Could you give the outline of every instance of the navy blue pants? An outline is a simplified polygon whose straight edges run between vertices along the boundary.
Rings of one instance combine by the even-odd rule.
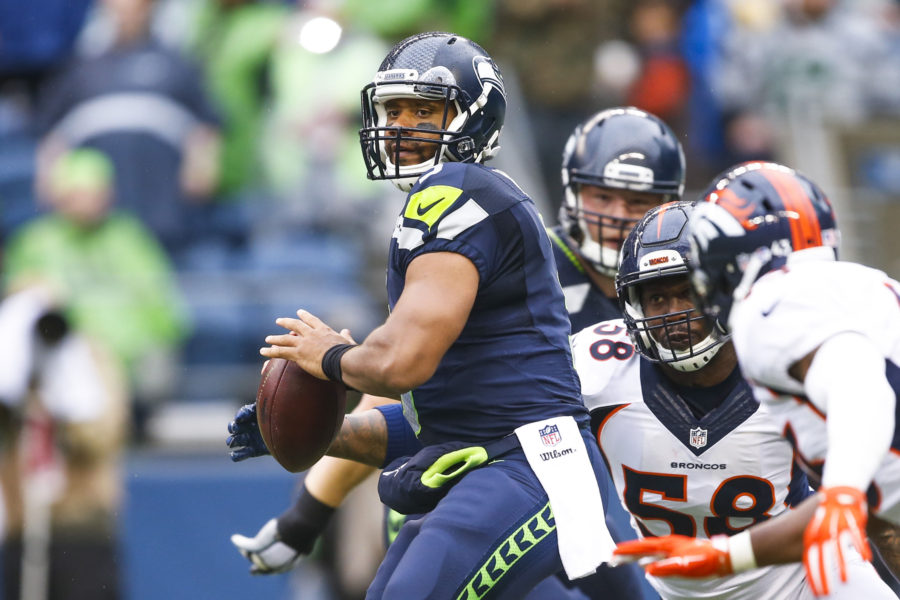
[[[547,496],[519,449],[490,464],[467,473],[448,493],[431,512],[406,522],[391,545],[367,593],[366,600],[385,599],[467,599],[475,600],[522,599],[539,583],[562,569],[557,546],[556,528]],[[600,485],[601,496],[605,505],[616,501],[608,484],[599,450],[588,432],[583,431],[585,445]]]

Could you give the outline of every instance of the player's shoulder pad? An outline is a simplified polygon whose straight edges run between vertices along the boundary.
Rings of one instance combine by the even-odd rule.
[[[598,323],[584,329],[574,336],[572,340],[573,361],[581,383],[583,397],[588,408],[592,409],[599,405],[621,402],[620,394],[613,392],[629,380],[623,375],[630,370],[636,368],[639,357],[627,333],[624,323],[620,318]]]
[[[604,404],[596,406],[590,409],[591,425],[595,437],[599,434],[600,430],[607,421],[610,416],[620,410],[629,406],[629,403],[620,403],[616,403]]]
[[[527,197],[512,184],[508,183],[494,171],[478,164],[466,163],[443,163],[436,166],[422,176],[410,192],[402,215],[409,225],[433,234],[437,238],[454,239],[458,234],[488,217],[503,210]]]
[[[572,345],[589,345],[598,339],[610,339],[630,343],[630,339],[623,319],[619,318],[600,322],[588,326],[576,333],[572,337]]]

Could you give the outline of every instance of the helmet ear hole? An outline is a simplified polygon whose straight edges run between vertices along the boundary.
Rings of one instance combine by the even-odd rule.
[[[575,242],[579,244],[583,243],[584,239],[584,234],[581,228],[576,224],[578,223],[574,222],[569,226],[567,233]]]
[[[471,160],[474,156],[475,144],[470,138],[463,138],[465,139],[458,140],[451,148],[457,155],[461,157],[463,161]]]

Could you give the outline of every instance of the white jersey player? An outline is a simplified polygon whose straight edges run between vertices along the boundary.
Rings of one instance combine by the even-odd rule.
[[[821,248],[798,251],[787,258],[785,269],[772,272],[759,280],[750,296],[734,306],[731,322],[735,330],[734,340],[739,356],[760,356],[759,360],[746,361],[745,374],[759,384],[756,395],[784,420],[784,428],[796,446],[797,456],[811,471],[820,475],[827,456],[827,474],[841,473],[840,481],[868,491],[869,510],[879,517],[900,524],[900,456],[895,431],[896,396],[900,389],[900,285],[882,272],[858,264],[834,261],[833,255],[822,257]],[[845,363],[847,353],[860,344],[879,364],[860,368],[874,368],[873,380],[881,386],[881,395],[864,394],[869,382],[855,381],[864,371],[847,378],[855,402],[833,406],[819,394],[808,395],[801,384],[789,374],[793,365],[813,352],[822,353],[809,368],[827,365],[827,351],[837,353],[840,363]],[[842,427],[836,428],[827,425],[836,414],[842,416]],[[807,383],[814,383],[816,373],[806,372]],[[836,444],[848,446],[848,451],[832,451]],[[838,372],[847,368],[838,363]],[[852,363],[860,358],[850,357]]]
[[[770,163],[746,163],[718,178],[691,216],[692,283],[707,315],[729,325],[745,377],[756,383],[756,397],[809,473],[819,475],[824,462],[821,492],[784,517],[763,523],[729,540],[727,545],[667,538],[620,548],[617,553],[662,557],[647,570],[662,575],[696,576],[700,571],[739,572],[751,567],[803,560],[814,592],[842,596],[852,589],[857,597],[896,597],[885,585],[873,586],[865,564],[857,567],[858,555],[871,556],[865,540],[867,488],[873,513],[900,524],[900,463],[890,451],[893,442],[896,389],[900,389],[900,286],[882,273],[859,265],[835,261],[838,234],[831,205],[813,182],[786,167]]]
[[[733,347],[719,328],[712,328],[693,306],[684,256],[688,249],[686,226],[691,204],[679,201],[650,211],[634,228],[623,246],[617,286],[625,319],[609,320],[585,329],[573,337],[573,355],[594,430],[612,476],[619,497],[641,537],[674,534],[705,537],[722,534],[729,535],[784,512],[812,493],[804,473],[794,466],[792,448],[753,397],[750,385],[741,377]],[[783,565],[717,579],[649,578],[664,599],[713,598],[801,598],[810,596],[801,565]]]
[[[681,201],[648,212],[624,243],[616,286],[625,320],[605,321],[574,336],[574,357],[597,438],[612,475],[620,498],[643,538],[674,535],[681,539],[710,538],[725,544],[742,530],[787,512],[812,493],[803,471],[795,464],[793,447],[782,435],[782,423],[754,399],[750,384],[741,376],[732,344],[715,321],[706,320],[695,310],[688,277],[687,221],[693,205]],[[657,578],[650,580],[664,598],[805,598],[813,596],[800,563],[739,572],[715,579]],[[891,597],[890,592],[857,553],[846,561],[857,581],[854,588],[844,586],[842,597]]]

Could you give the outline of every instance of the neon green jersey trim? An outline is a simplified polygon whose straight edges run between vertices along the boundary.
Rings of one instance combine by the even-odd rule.
[[[491,590],[509,571],[515,564],[520,559],[556,529],[555,521],[549,502],[545,506],[512,533],[487,559],[465,586],[461,593],[457,596],[457,600],[479,600],[485,597]]]
[[[457,199],[462,194],[462,190],[458,188],[444,185],[435,185],[422,190],[411,196],[404,212],[404,217],[410,219],[423,221],[430,229],[443,214]]]
[[[546,229],[551,239],[564,253],[578,270],[579,272],[584,273],[584,269],[574,252],[569,247],[556,233],[549,229]]]
[[[389,545],[394,542],[406,520],[407,516],[400,513],[392,509],[389,509],[386,515],[387,544]]]

